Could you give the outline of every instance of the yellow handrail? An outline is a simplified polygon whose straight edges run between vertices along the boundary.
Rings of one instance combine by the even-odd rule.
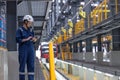
[[[108,12],[110,12],[109,8],[108,10],[108,4],[107,6],[108,0],[105,0],[102,2],[94,9],[93,10],[90,15],[92,19],[92,24],[95,25],[99,23],[104,19],[107,19],[108,17]],[[103,14],[104,14],[104,15],[103,16]]]

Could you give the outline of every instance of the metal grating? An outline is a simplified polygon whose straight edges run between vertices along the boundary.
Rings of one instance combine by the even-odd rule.
[[[27,14],[29,14],[27,1],[24,1],[20,3],[17,8],[17,15],[19,16],[23,16]]]
[[[45,15],[46,12],[47,2],[43,1],[31,1],[32,8],[32,12],[33,16],[45,16],[46,14]]]
[[[34,24],[34,26],[42,26],[43,25],[43,21],[35,21]]]
[[[35,21],[33,25],[34,25],[34,29],[35,35],[41,36],[42,35],[43,25],[43,23],[47,20],[45,18],[48,6],[49,1],[48,3],[47,0],[22,0],[17,6],[17,14],[19,23],[18,21],[19,24],[21,20],[22,20],[23,16],[29,14],[27,15],[32,15],[34,17],[34,21]]]

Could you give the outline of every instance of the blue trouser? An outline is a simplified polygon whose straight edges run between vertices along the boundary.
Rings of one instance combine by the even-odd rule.
[[[21,47],[19,47],[19,65],[20,63],[19,70],[19,80],[25,80],[25,74],[26,76],[25,71],[25,65],[27,64],[28,78],[28,80],[34,80],[34,54],[35,56],[34,51],[34,47],[30,45],[28,46],[29,45],[24,45]]]

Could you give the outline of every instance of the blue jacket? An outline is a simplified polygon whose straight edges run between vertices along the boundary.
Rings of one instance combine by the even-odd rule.
[[[19,47],[21,47],[23,45],[29,45],[33,46],[33,42],[31,40],[24,42],[22,42],[22,39],[25,39],[29,37],[30,36],[34,37],[34,33],[32,29],[33,28],[29,28],[27,31],[24,27],[20,27],[20,29],[19,27],[16,33],[16,42],[19,43]]]

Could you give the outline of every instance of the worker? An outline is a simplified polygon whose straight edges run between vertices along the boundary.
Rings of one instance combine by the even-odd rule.
[[[25,70],[25,66],[27,63],[27,68],[28,80],[34,80],[34,57],[35,53],[34,49],[34,45],[33,43],[37,41],[37,38],[34,37],[34,33],[32,28],[31,27],[34,20],[32,16],[30,15],[25,15],[23,18],[23,26],[18,28],[17,32],[16,33],[16,40],[19,45],[18,49],[19,55],[19,80],[25,80],[25,74],[26,76]]]

